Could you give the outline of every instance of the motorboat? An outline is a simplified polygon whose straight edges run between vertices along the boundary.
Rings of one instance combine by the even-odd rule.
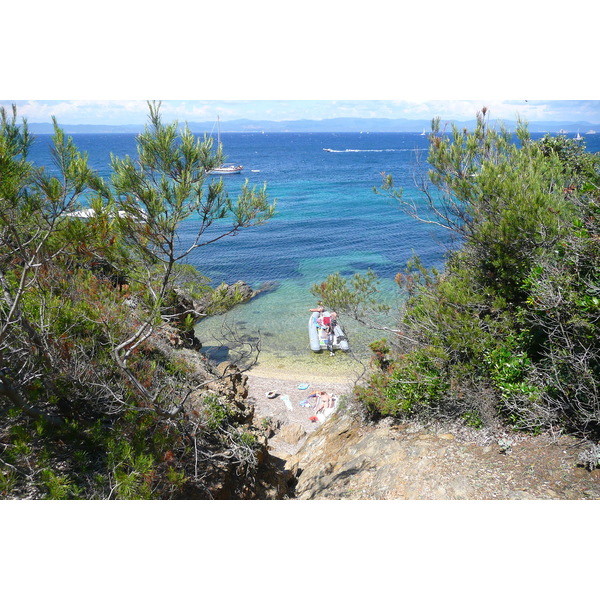
[[[349,344],[344,332],[339,324],[336,324],[332,331],[330,331],[331,314],[328,310],[321,313],[312,312],[309,318],[308,324],[308,328],[310,347],[312,351],[317,353],[328,349],[331,353],[335,348],[346,352],[349,351]]]

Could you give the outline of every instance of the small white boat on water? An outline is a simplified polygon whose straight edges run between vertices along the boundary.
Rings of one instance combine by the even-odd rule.
[[[238,165],[225,163],[218,167],[206,172],[210,175],[221,175],[234,174],[241,173],[244,167],[242,165]],[[217,133],[218,147],[220,151],[222,147],[220,137],[220,119],[221,118],[217,117],[217,126],[218,130]]]
[[[582,141],[584,138],[580,134],[578,130],[577,135],[574,139],[577,141]]]
[[[239,165],[229,164],[223,164],[219,167],[208,171],[208,174],[214,175],[218,175],[233,174],[239,173],[243,170],[243,166]]]
[[[331,316],[330,312],[326,311],[319,313],[315,312],[311,313],[308,323],[308,328],[310,347],[313,352],[319,352],[326,349],[332,352],[335,348],[346,352],[349,351],[349,346],[348,341],[341,327],[337,323],[333,329],[333,333],[328,331],[330,326]]]

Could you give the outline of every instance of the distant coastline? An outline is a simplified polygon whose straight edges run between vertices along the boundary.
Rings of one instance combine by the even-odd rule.
[[[276,121],[242,119],[220,122],[221,133],[395,133],[419,133],[430,130],[431,119],[414,120],[408,119],[368,118],[333,118],[320,120],[298,120]],[[590,130],[600,131],[600,124],[581,121],[532,121],[527,124],[531,133],[546,133],[558,135],[561,129],[574,136],[579,131],[584,134]],[[60,127],[68,134],[109,134],[140,133],[143,129],[143,124],[118,125],[69,124],[59,122]],[[214,132],[215,122],[187,122],[192,132],[199,134]],[[35,134],[48,134],[53,133],[52,123],[28,123],[31,132]],[[462,121],[443,120],[442,122],[454,123],[460,128],[473,128],[475,120]],[[499,120],[511,130],[516,129],[516,121]]]

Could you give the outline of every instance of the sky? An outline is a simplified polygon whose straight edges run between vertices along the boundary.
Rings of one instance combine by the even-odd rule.
[[[514,120],[517,114],[528,121],[557,121],[574,120],[600,124],[600,100],[590,101],[574,101],[500,100],[481,99],[475,100],[206,100],[162,100],[161,113],[166,121],[177,120],[181,122],[214,121],[217,115],[224,121],[236,119],[253,119],[281,121],[300,119],[320,119],[340,117],[430,119],[435,116],[453,120],[470,120],[484,105],[488,108],[492,117],[507,120]],[[19,116],[27,118],[30,123],[51,122],[51,116],[55,116],[61,125],[74,124],[105,124],[114,125],[141,124],[147,121],[148,108],[145,100],[0,100],[0,104],[7,106],[16,103]]]
[[[385,0],[351,3],[334,0],[304,0],[300,5],[273,0],[231,1],[205,4],[172,0],[167,4],[153,0],[104,0],[101,8],[86,10],[70,0],[28,0],[26,12],[20,3],[9,3],[3,10],[3,22],[15,25],[3,28],[0,44],[5,57],[0,85],[0,105],[18,104],[20,114],[32,122],[48,122],[53,114],[61,124],[137,124],[146,122],[148,99],[163,100],[163,118],[190,121],[230,120],[239,118],[276,120],[360,117],[471,119],[484,104],[493,118],[514,119],[517,113],[527,120],[579,120],[600,123],[600,89],[594,77],[595,38],[584,25],[595,10],[592,0],[579,0],[571,5],[505,0],[501,5],[483,4],[477,0],[431,1],[410,6]]]

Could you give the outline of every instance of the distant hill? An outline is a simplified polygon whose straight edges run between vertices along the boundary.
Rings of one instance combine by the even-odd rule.
[[[299,120],[277,121],[241,119],[221,122],[221,132],[415,132],[430,131],[431,120],[392,119],[386,118],[333,118],[320,120]],[[600,124],[585,122],[550,121],[546,122],[529,122],[529,132],[557,134],[561,129],[571,133],[579,132],[584,134],[591,129],[600,131]],[[119,125],[70,125],[61,123],[60,125],[68,134],[85,133],[99,133],[103,134],[120,133],[140,133],[143,129],[143,124]],[[188,122],[190,129],[196,133],[209,133],[216,135],[215,122]],[[36,134],[53,133],[53,128],[50,123],[29,123],[30,130]],[[470,129],[475,125],[475,120],[455,121],[456,126]],[[516,122],[504,120],[505,125],[510,129],[516,128]]]

